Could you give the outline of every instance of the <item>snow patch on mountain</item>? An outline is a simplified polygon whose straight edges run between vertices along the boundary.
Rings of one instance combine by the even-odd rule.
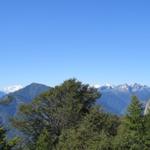
[[[92,87],[97,88],[97,89],[101,87],[99,84],[94,84],[96,85],[92,85]]]
[[[21,85],[13,85],[11,86],[5,87],[3,90],[4,92],[8,94],[9,93],[11,93],[19,90],[23,88],[23,86]]]

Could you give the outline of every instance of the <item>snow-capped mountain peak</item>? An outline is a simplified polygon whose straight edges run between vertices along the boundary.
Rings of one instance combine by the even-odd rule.
[[[11,86],[6,87],[2,90],[6,93],[11,93],[19,90],[23,88],[23,86],[21,85],[13,85]]]
[[[103,85],[98,84],[94,84],[90,86],[98,89],[104,88],[108,88],[106,89],[110,88],[110,89],[114,87],[114,86],[108,83],[107,83]]]
[[[91,87],[97,88],[97,89],[101,87],[99,84],[96,84]]]
[[[130,87],[130,85],[126,84],[123,84],[116,86],[117,89],[123,91],[128,91]]]
[[[137,96],[143,105],[147,104],[146,103],[150,98],[150,87],[148,86],[136,83],[132,84],[125,84],[117,85],[111,88],[103,86],[104,87],[100,87],[100,91],[102,95],[102,97],[96,102],[99,104],[103,107],[106,111],[121,115],[125,114],[128,106],[129,105],[131,101],[131,97],[133,96]]]

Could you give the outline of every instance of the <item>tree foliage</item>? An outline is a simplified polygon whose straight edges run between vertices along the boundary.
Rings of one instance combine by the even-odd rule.
[[[13,119],[13,125],[17,128],[25,135],[27,143],[31,143],[33,149],[35,145],[36,147],[36,143],[43,130],[45,129],[49,132],[51,139],[51,140],[53,147],[56,147],[57,142],[58,144],[59,137],[61,134],[62,130],[70,128],[75,126],[81,121],[84,116],[90,112],[90,110],[95,102],[97,98],[101,97],[100,96],[99,92],[94,88],[93,88],[88,85],[83,84],[75,79],[71,79],[64,82],[63,84],[52,89],[48,92],[40,96],[36,99],[30,104],[26,105],[22,105],[20,109],[20,113],[17,117]]]
[[[116,116],[105,112],[100,108],[95,105],[95,100],[101,96],[98,90],[82,83],[74,79],[71,79],[66,81],[61,85],[49,90],[48,92],[43,94],[35,99],[31,104],[25,104],[20,107],[19,114],[12,121],[13,125],[23,134],[23,141],[21,149],[26,150],[150,150],[150,112],[146,115],[143,114],[143,107],[137,97],[133,95],[131,103],[128,108],[126,115],[121,117]]]
[[[142,150],[140,149],[148,150],[149,148],[146,143],[148,139],[146,137],[147,130],[146,126],[147,118],[143,113],[143,108],[140,102],[136,96],[133,96],[132,99],[132,101],[129,107],[128,106],[128,111],[126,116],[122,119],[121,125],[118,130],[118,133],[115,139],[114,145],[116,150],[118,149],[119,150],[125,149],[126,150]]]
[[[7,132],[1,124],[0,127],[0,150],[10,150],[15,147],[18,141],[18,138],[13,138],[13,139],[9,141],[7,138],[6,133]]]
[[[93,108],[90,112],[90,113],[85,116],[78,126],[65,130],[61,135],[59,140],[58,149],[63,150],[102,150],[107,150],[111,149],[111,141],[114,135],[115,136],[116,135],[118,124],[119,126],[119,121],[117,117],[106,114],[102,111],[98,111],[100,110],[96,108]]]

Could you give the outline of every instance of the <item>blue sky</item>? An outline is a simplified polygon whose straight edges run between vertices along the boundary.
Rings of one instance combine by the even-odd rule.
[[[150,12],[150,0],[128,0],[124,1],[116,0],[77,0],[73,1],[67,0],[16,0],[6,0],[0,2],[0,66],[1,70],[0,83],[0,88],[8,85],[19,84],[26,85],[32,82],[37,82],[47,84],[53,86],[60,83],[69,78],[75,77],[84,82],[92,84],[99,84],[110,83],[114,84],[139,82],[138,83],[150,85],[150,18],[149,20]]]

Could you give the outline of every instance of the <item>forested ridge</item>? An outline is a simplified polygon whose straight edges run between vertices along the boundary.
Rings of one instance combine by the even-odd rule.
[[[109,113],[104,112],[102,107],[97,106],[95,103],[97,99],[101,97],[101,95],[98,90],[75,79],[71,79],[66,81],[62,84],[53,88],[34,99],[32,103],[26,104],[21,105],[17,116],[11,119],[11,121],[13,128],[17,129],[19,134],[15,137],[11,139],[6,138],[7,133],[7,129],[5,129],[5,126],[1,125],[0,132],[0,150],[67,150],[150,150],[150,112],[146,115],[143,114],[143,107],[138,98],[139,97],[133,96],[132,101],[127,111],[126,115],[120,117]]]

